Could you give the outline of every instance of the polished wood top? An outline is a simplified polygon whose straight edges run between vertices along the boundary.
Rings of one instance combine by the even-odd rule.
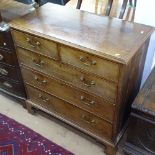
[[[27,5],[13,0],[0,0],[0,10],[3,20],[3,21],[8,22],[12,20],[20,17],[29,13],[33,11],[34,9],[31,5]]]
[[[143,112],[148,114],[153,115],[155,116],[155,67],[152,71],[152,72],[146,81],[143,87],[136,98],[132,106],[132,108]]]
[[[82,11],[54,4],[48,3],[38,9],[31,14],[25,16],[10,23],[11,27],[20,30],[31,33],[54,40],[61,43],[95,54],[99,56],[105,57],[125,64],[129,62],[131,58],[140,47],[145,40],[149,37],[152,32],[152,27],[142,25],[134,23],[128,22],[123,21],[115,18],[106,17],[97,15]]]

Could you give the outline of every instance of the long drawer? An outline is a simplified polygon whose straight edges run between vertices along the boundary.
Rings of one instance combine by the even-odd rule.
[[[2,64],[0,64],[0,76],[4,76],[13,80],[18,81],[20,80],[20,77],[18,71],[19,73],[19,67],[15,68],[16,67],[12,67]]]
[[[103,59],[100,58],[93,55],[88,54],[85,52],[80,51],[76,49],[65,46],[61,46],[60,53],[61,58],[62,62],[64,62],[80,68],[85,70],[99,75],[109,80],[116,82],[118,82],[119,76],[119,65],[116,63]]]
[[[85,129],[90,131],[96,135],[102,137],[100,138],[105,138],[109,140],[112,138],[112,125],[99,118],[94,115],[89,113],[74,106],[57,98],[42,92],[42,91],[33,88],[27,85],[26,87],[27,89],[28,95],[31,101],[49,111],[52,112],[56,113],[66,119],[70,121],[74,124],[76,124],[81,127]]]
[[[0,88],[1,88],[7,91],[8,92],[16,95],[25,97],[25,90],[23,84],[12,81],[4,77],[0,77]]]
[[[12,66],[16,66],[17,64],[17,59],[15,57],[15,53],[13,52],[8,52],[4,50],[0,49],[0,63],[7,64]]]
[[[44,39],[37,37],[39,36],[34,36],[29,34],[14,30],[12,32],[14,39],[15,43],[20,46],[25,47],[23,48],[29,49],[42,54],[46,55],[55,59],[58,59],[57,44],[54,42]]]
[[[17,48],[18,57],[21,63],[26,65],[30,67],[40,71],[51,76],[61,79],[76,86],[95,94],[100,96],[114,103],[117,95],[117,84],[98,78],[94,77],[90,75],[79,71],[75,69],[69,67],[51,59],[27,50],[25,50],[21,48]]]
[[[109,121],[109,122],[113,122],[114,113],[115,107],[113,104],[107,102],[101,98],[90,95],[85,92],[75,88],[69,86],[59,81],[48,77],[35,71],[33,71],[24,67],[21,68],[24,80],[26,83],[34,86],[40,89],[65,100],[92,113],[105,119]]]

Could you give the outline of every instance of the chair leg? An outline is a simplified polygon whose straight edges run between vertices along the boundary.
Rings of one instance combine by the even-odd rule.
[[[106,12],[106,16],[109,16],[112,6],[113,0],[108,0],[108,2]]]
[[[134,5],[136,8],[137,2],[137,0],[134,0]]]
[[[122,19],[123,19],[123,18],[126,8],[128,1],[129,0],[123,0],[123,2],[120,13],[119,18]]]
[[[134,21],[136,8],[137,2],[137,0],[134,0],[134,7],[132,17],[131,21]]]
[[[82,0],[78,0],[77,4],[76,9],[80,9],[81,8]]]
[[[131,6],[133,6],[132,0],[129,0],[130,7]],[[135,8],[137,4],[137,0],[134,0],[134,6]]]
[[[132,5],[132,0],[129,0],[129,3],[132,7],[133,3]]]

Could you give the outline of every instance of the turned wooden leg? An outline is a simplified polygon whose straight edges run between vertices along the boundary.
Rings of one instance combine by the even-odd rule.
[[[29,113],[33,115],[35,114],[35,111],[33,107],[30,103],[26,102],[26,107]]]
[[[117,150],[118,149],[111,146],[109,146],[107,145],[105,149],[105,151],[106,155],[116,155]]]

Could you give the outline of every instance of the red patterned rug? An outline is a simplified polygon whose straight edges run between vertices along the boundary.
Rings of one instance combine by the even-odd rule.
[[[9,118],[4,115],[0,114],[0,155],[72,155],[74,154],[70,152],[61,147],[54,143],[48,140],[37,133],[26,127]]]

